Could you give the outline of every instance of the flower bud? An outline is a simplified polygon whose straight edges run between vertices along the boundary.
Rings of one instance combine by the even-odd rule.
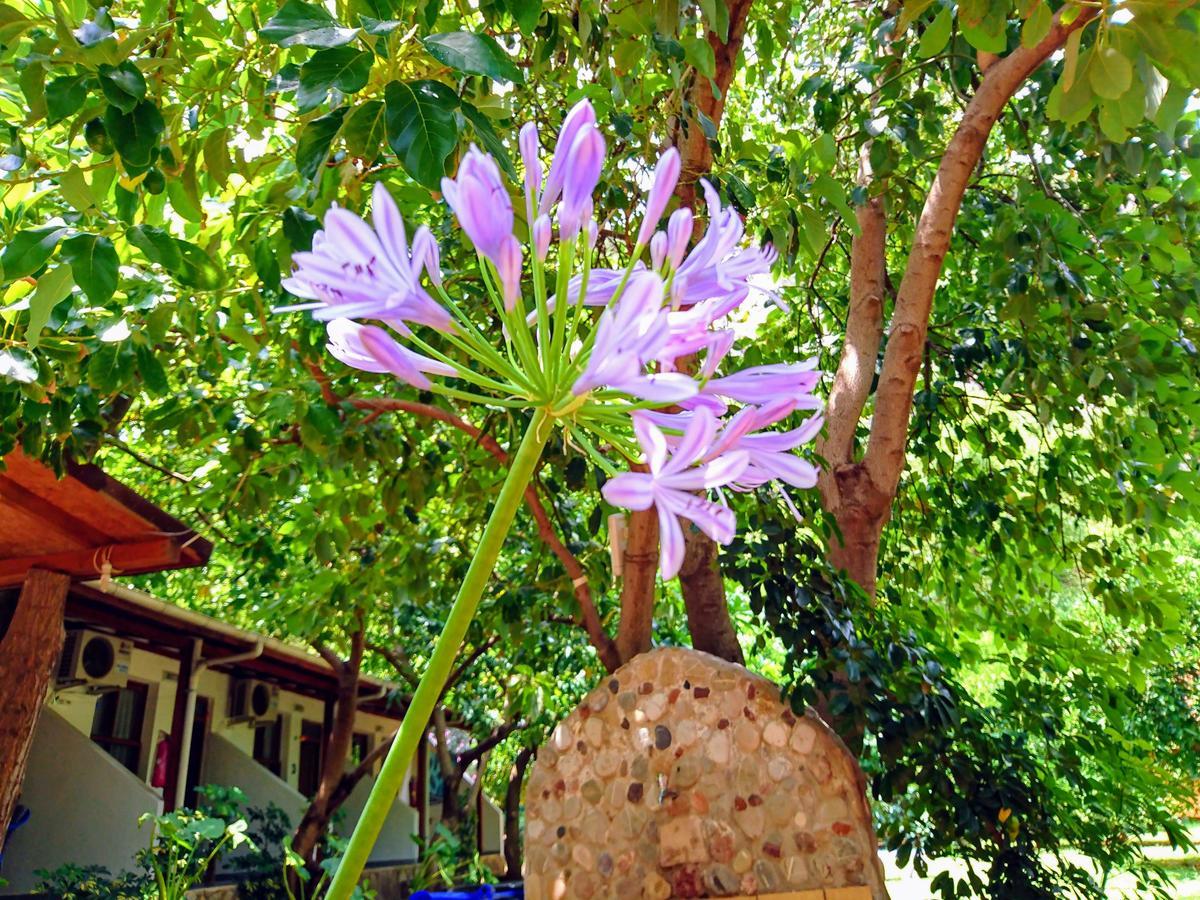
[[[594,219],[590,218],[587,221],[587,240],[589,249],[594,249],[598,239],[599,230],[598,225]]]
[[[525,184],[526,194],[530,209],[536,206],[542,181],[542,169],[539,157],[539,144],[537,127],[532,121],[522,126],[519,135],[519,145],[525,171]]]
[[[510,198],[494,159],[472,146],[464,157],[456,180],[444,178],[442,182],[443,194],[457,216],[461,225],[477,250],[495,263],[501,246],[512,235],[513,213]]]
[[[659,231],[654,234],[649,243],[652,268],[657,271],[662,269],[666,257],[667,247],[667,234],[661,231]]]
[[[497,270],[500,278],[505,309],[512,312],[520,292],[522,253],[520,242],[513,236],[509,235],[508,239],[501,244],[496,262]]]
[[[414,275],[419,274],[420,269],[424,268],[431,282],[438,287],[442,285],[442,275],[440,267],[440,253],[438,244],[427,226],[421,225],[414,234],[412,242],[411,257]]]
[[[693,232],[693,214],[688,208],[681,208],[672,213],[668,221],[667,236],[668,249],[667,257],[670,261],[672,268],[678,268],[684,259]]]
[[[559,214],[560,233],[567,238],[573,238],[580,230],[591,194],[597,185],[605,154],[605,143],[598,130],[592,124],[585,124],[579,130],[570,150],[568,160],[569,164],[563,184],[563,201]]]
[[[646,212],[636,241],[639,246],[644,246],[649,242],[670,199],[680,174],[681,163],[678,151],[673,146],[662,155],[655,169],[653,182],[647,200]]]
[[[547,256],[552,237],[552,224],[548,215],[543,214],[538,216],[533,225],[532,233],[535,252],[539,261],[544,262]]]
[[[573,166],[569,159],[574,142],[580,131],[586,125],[594,125],[596,118],[594,110],[588,100],[584,99],[575,105],[569,112],[562,125],[556,147],[538,209],[540,213],[547,213],[562,191],[567,173]]]

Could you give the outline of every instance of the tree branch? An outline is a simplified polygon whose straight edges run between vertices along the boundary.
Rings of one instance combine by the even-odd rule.
[[[888,343],[881,370],[865,463],[868,476],[882,494],[893,499],[903,468],[915,384],[920,370],[934,294],[965,189],[980,158],[992,128],[1006,104],[1027,77],[1064,44],[1071,33],[1083,28],[1099,14],[1100,6],[1067,6],[1060,10],[1047,36],[1033,48],[1020,47],[988,68],[944,154],[916,227],[906,270],[900,285],[888,333]],[[1074,20],[1064,25],[1061,15],[1068,10],[1077,14]]]
[[[559,561],[571,582],[580,611],[581,623],[606,670],[613,671],[620,664],[613,642],[604,629],[583,567],[559,537],[535,487],[532,483],[525,491],[525,501],[534,519],[539,537],[551,550]],[[428,404],[396,398],[361,398],[353,397],[344,401],[361,410],[378,411],[403,411],[448,424],[468,435],[502,464],[508,465],[508,454],[492,436],[448,410]],[[327,400],[338,403],[344,402],[330,390]]]
[[[511,734],[523,726],[518,718],[509,720],[495,727],[491,733],[477,745],[465,751],[459,755],[460,770],[466,770],[469,766],[502,742]]]
[[[393,667],[403,679],[415,688],[419,682],[419,676],[409,660],[404,650],[400,647],[390,648],[374,643],[367,643],[367,649],[379,655]]]
[[[340,677],[346,667],[346,663],[336,654],[322,641],[317,640],[311,642],[311,645],[336,674]]]

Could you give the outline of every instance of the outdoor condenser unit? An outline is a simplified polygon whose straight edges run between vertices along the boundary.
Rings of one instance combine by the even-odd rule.
[[[105,688],[124,687],[128,679],[132,654],[132,643],[127,640],[85,629],[69,629],[66,634],[56,679],[57,686],[61,688],[82,685]]]
[[[279,690],[277,686],[257,679],[236,679],[231,682],[229,697],[229,718],[241,721],[259,721],[275,715],[278,710]]]

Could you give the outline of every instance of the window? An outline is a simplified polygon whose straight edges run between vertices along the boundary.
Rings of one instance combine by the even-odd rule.
[[[297,789],[306,797],[312,798],[319,788],[322,764],[324,735],[322,725],[316,721],[303,720],[301,727]]]
[[[146,684],[131,681],[123,688],[102,694],[96,703],[91,732],[91,739],[130,771],[137,775],[142,753],[142,733],[148,689]]]
[[[257,724],[255,728],[253,758],[261,765],[277,776],[282,776],[282,716],[277,716],[273,721]]]

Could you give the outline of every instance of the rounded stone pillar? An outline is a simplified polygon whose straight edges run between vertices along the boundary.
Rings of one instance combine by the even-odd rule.
[[[811,712],[798,717],[781,701],[778,687],[744,668],[697,651],[666,647],[638,656],[604,681],[556,729],[537,757],[526,787],[525,890],[529,900],[696,897],[788,894],[807,900],[886,898],[873,828],[858,771],[843,743]]]

